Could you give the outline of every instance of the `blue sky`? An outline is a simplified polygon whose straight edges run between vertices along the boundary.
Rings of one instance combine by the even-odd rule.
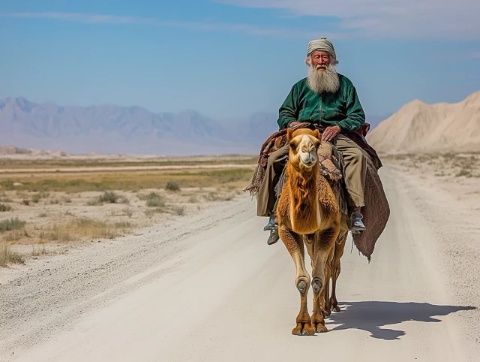
[[[262,0],[132,1],[114,0],[92,1],[37,1],[1,0],[0,5],[0,97],[23,96],[37,102],[51,101],[63,105],[93,105],[98,104],[139,105],[158,112],[175,112],[187,109],[193,109],[217,119],[242,118],[258,111],[275,113],[293,84],[306,75],[304,60],[307,41],[324,34],[334,42],[339,60],[338,71],[348,76],[355,84],[368,118],[391,114],[408,101],[418,99],[431,103],[460,101],[472,92],[480,90],[480,0],[458,0],[454,2],[439,0],[359,0],[353,1],[293,0]]]

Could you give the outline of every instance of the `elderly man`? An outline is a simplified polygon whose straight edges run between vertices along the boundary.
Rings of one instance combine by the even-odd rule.
[[[323,129],[322,136],[322,141],[332,142],[341,151],[345,165],[344,170],[344,178],[349,197],[349,208],[351,212],[350,225],[352,233],[358,233],[365,230],[361,209],[364,205],[364,190],[366,170],[366,156],[356,143],[346,136],[349,132],[357,130],[365,123],[365,115],[352,82],[345,76],[336,72],[335,65],[338,63],[333,45],[327,38],[320,38],[309,42],[306,61],[309,76],[294,84],[290,92],[279,110],[278,124],[280,129],[292,126],[299,122],[309,122],[317,125]],[[270,246],[279,239],[275,221],[274,210],[277,197],[275,187],[282,172],[288,155],[288,144],[269,156],[265,177],[258,193],[257,212],[258,216],[270,216],[269,222],[263,230],[270,230],[270,235],[267,242]]]

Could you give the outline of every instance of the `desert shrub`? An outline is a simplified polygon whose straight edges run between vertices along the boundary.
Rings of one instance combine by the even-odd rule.
[[[12,209],[11,206],[10,206],[6,204],[0,203],[0,212],[4,212],[9,211]]]
[[[194,195],[193,195],[189,197],[188,202],[191,203],[197,203],[198,201],[198,197]]]
[[[21,220],[16,217],[17,218],[11,218],[6,220],[0,221],[0,232],[10,231],[13,230],[17,230],[22,228],[25,226],[26,222]]]
[[[1,194],[0,192],[0,202],[11,202],[13,201],[9,198],[8,198],[6,194],[2,192]]]
[[[464,176],[467,177],[472,177],[472,173],[470,169],[466,168],[461,168],[456,174],[455,176],[458,177]]]
[[[180,191],[180,187],[178,183],[174,181],[168,181],[166,184],[165,188],[166,190],[175,192]]]
[[[120,197],[119,195],[114,192],[110,191],[107,191],[98,197],[98,201],[101,203],[116,203],[119,201]]]
[[[174,206],[172,210],[175,215],[177,215],[181,216],[185,215],[185,208],[182,206]]]
[[[14,190],[15,186],[14,187],[14,182],[11,180],[2,180],[4,181],[0,181],[0,187],[1,187],[6,190]]]
[[[23,256],[10,250],[9,245],[5,242],[4,241],[0,247],[0,266],[4,267],[11,263],[24,264],[25,262]]]
[[[165,199],[160,195],[154,192],[150,192],[146,197],[146,206],[151,207],[164,207],[165,205]]]
[[[103,194],[92,200],[87,203],[89,205],[101,205],[105,203],[128,203],[128,201],[125,197],[121,196],[116,193],[112,191],[105,191]]]

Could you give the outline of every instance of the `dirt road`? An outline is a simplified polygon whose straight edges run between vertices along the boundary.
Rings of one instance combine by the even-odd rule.
[[[439,235],[443,229],[434,227],[421,197],[414,185],[392,168],[386,166],[381,172],[392,210],[390,223],[378,243],[371,264],[352,247],[351,239],[347,241],[338,293],[342,311],[332,315],[327,324],[330,332],[312,337],[297,337],[290,334],[298,308],[299,297],[294,284],[293,264],[283,244],[266,247],[267,234],[261,231],[265,220],[254,217],[254,202],[247,197],[223,203],[199,215],[191,215],[165,226],[148,229],[133,237],[95,244],[52,259],[45,265],[42,261],[29,265],[29,270],[4,276],[0,290],[0,360],[48,361],[290,361],[315,358],[342,361],[474,361],[480,354],[478,335],[479,313],[476,305],[465,298],[451,288],[477,288],[455,281],[458,275],[449,269],[450,262]],[[479,263],[474,254],[464,262]]]

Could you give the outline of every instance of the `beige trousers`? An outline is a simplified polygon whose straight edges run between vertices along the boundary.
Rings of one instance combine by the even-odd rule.
[[[337,148],[342,154],[344,165],[343,175],[349,198],[349,207],[353,208],[365,206],[364,199],[364,192],[366,173],[366,157],[370,157],[355,143],[346,136],[339,134],[334,142]],[[288,158],[288,145],[285,146],[274,152],[269,155],[266,171],[262,184],[257,195],[257,216],[269,216],[273,213],[276,200],[275,188]]]

